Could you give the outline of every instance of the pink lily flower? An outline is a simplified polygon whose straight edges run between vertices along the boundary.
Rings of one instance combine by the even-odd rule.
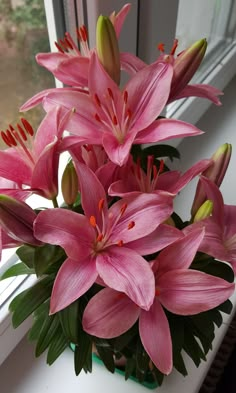
[[[141,167],[140,162],[136,163],[132,162],[127,165],[125,170],[121,179],[111,184],[108,191],[109,195],[114,196],[121,196],[119,197],[135,195],[142,193],[152,193],[157,194],[161,190],[169,192],[174,196],[184,188],[193,178],[197,176],[205,170],[211,165],[211,160],[202,160],[195,164],[183,174],[178,171],[169,171],[162,174],[162,167],[163,163],[161,160],[159,171],[154,163],[154,156],[148,156],[147,161],[147,174]]]
[[[0,176],[17,183],[21,186],[27,186],[34,192],[49,199],[53,199],[57,195],[58,189],[58,167],[59,155],[57,152],[57,146],[65,127],[66,121],[71,115],[71,111],[64,115],[62,109],[58,107],[48,113],[40,125],[38,130],[33,140],[34,133],[33,129],[26,119],[22,119],[22,123],[17,125],[15,129],[10,125],[8,130],[1,133],[1,137],[10,149],[0,152]]]
[[[108,338],[116,337],[127,331],[139,318],[139,332],[142,343],[151,360],[162,373],[169,374],[173,368],[172,351],[172,344],[169,324],[164,309],[179,315],[193,315],[213,308],[220,304],[230,297],[234,291],[235,285],[224,280],[189,268],[203,238],[205,232],[200,229],[193,231],[183,238],[178,240],[170,245],[158,255],[152,266],[155,277],[155,285],[156,289],[154,302],[149,310],[144,310],[136,305],[126,296],[110,288],[103,289],[90,300],[83,314],[83,327],[86,332],[97,337]]]
[[[209,179],[202,176],[200,179],[200,183],[204,190],[207,196],[207,199],[213,201],[213,212],[211,216],[201,221],[194,223],[192,226],[184,228],[186,233],[192,227],[205,227],[205,235],[200,247],[199,250],[208,254],[219,260],[229,262],[232,266],[236,274],[236,206],[230,205],[225,205],[222,195],[216,184]]]
[[[141,195],[136,198],[121,199],[108,208],[104,189],[93,172],[82,163],[77,169],[81,191],[82,205],[85,215],[78,214],[74,212],[59,208],[46,210],[39,213],[34,225],[36,238],[50,244],[57,244],[64,248],[68,257],[61,267],[55,280],[51,298],[50,312],[54,313],[66,307],[86,292],[92,285],[99,275],[106,285],[126,294],[136,303],[145,309],[149,309],[153,301],[154,295],[154,277],[149,264],[142,256],[142,239],[154,231],[172,212],[172,198],[167,194],[160,195],[159,198],[154,198],[150,195]],[[152,253],[159,246],[152,244],[149,247]],[[149,245],[144,244],[145,251]],[[140,241],[140,245],[136,246],[137,241]]]
[[[157,60],[161,61],[168,59],[173,65],[173,75],[169,97],[167,103],[168,104],[178,99],[194,96],[207,99],[218,105],[222,105],[218,97],[224,93],[213,86],[206,84],[188,84],[197,70],[204,56],[207,44],[205,38],[196,42],[191,46],[180,53],[175,57],[175,52],[178,45],[178,40],[175,38],[173,46],[169,54],[164,54],[164,46],[162,43],[157,47],[162,53]],[[122,53],[121,56],[122,69],[126,71],[131,75],[133,75],[145,67],[146,65],[140,58],[128,53]]]
[[[91,57],[89,76],[89,95],[75,91],[69,91],[47,92],[43,100],[43,108],[47,111],[58,105],[68,109],[75,108],[75,112],[69,122],[67,129],[73,134],[78,136],[82,144],[102,144],[110,160],[116,164],[123,165],[127,162],[132,144],[138,144],[156,142],[170,139],[175,137],[200,135],[201,131],[192,125],[181,121],[166,119],[157,119],[165,105],[168,98],[173,71],[171,64],[164,62],[157,62],[146,67],[135,75],[126,85],[122,92],[105,71],[99,62],[94,52]],[[23,106],[24,111],[38,101],[37,95]]]
[[[36,55],[36,62],[47,69],[59,80],[65,84],[71,86],[88,87],[88,77],[89,65],[91,56],[94,51],[89,48],[88,39],[88,35],[86,27],[83,25],[76,31],[78,40],[80,44],[80,50],[71,36],[69,32],[65,33],[65,37],[57,42],[55,44],[59,52],[45,53],[40,53]],[[110,15],[110,19],[114,26],[115,31],[118,39],[120,34],[123,24],[132,4],[125,4],[117,14],[114,12]]]

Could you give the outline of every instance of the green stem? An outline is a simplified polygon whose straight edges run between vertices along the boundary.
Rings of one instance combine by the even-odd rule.
[[[54,208],[58,208],[59,207],[56,197],[52,199],[53,204]]]

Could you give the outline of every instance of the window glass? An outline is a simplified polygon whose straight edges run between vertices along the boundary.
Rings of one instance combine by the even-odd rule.
[[[49,45],[45,14],[43,1],[35,0],[0,0],[0,50],[1,54],[0,71],[0,89],[1,93],[0,98],[0,122],[1,130],[7,129],[10,124],[15,125],[23,114],[18,113],[18,108],[30,97],[41,90],[55,85],[54,79],[48,71],[38,65],[35,60],[35,55],[39,52],[49,52]],[[26,114],[25,115],[36,129],[43,114],[41,108],[36,108]],[[4,149],[4,142],[0,140],[0,147]]]

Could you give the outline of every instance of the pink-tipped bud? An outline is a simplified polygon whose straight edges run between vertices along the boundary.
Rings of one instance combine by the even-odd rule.
[[[78,187],[79,189],[78,183],[78,179],[77,174],[72,161],[70,161],[67,165],[65,169],[62,177],[61,186],[63,197],[66,204],[70,206],[73,205],[76,200],[78,193]]]
[[[171,87],[170,100],[174,99],[175,96],[179,94],[192,78],[196,72],[200,65],[204,57],[207,47],[207,43],[206,39],[202,39],[197,41],[187,49],[183,51],[175,58],[174,63],[173,72],[174,70],[173,77]]]
[[[211,158],[212,164],[201,174],[205,177],[209,178],[213,182],[214,182],[219,188],[223,180],[229,164],[231,156],[232,150],[232,144],[225,143],[218,148]],[[206,194],[203,187],[199,181],[196,191],[191,211],[192,216],[195,216],[196,212],[206,199]]]
[[[107,72],[114,81],[119,85],[120,81],[120,55],[117,37],[114,27],[109,17],[104,16],[100,15],[97,22],[96,37],[96,42],[97,52],[99,60]]]
[[[210,200],[206,200],[200,207],[196,213],[194,217],[193,222],[197,222],[202,220],[208,217],[212,214],[213,208],[213,202]]]
[[[33,209],[29,207],[26,203],[15,199],[6,195],[0,194],[0,225],[7,233],[11,238],[22,243],[37,245],[42,244],[34,236],[33,223],[37,216]]]

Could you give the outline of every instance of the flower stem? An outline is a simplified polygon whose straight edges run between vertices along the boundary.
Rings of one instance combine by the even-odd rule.
[[[59,207],[56,197],[52,199],[53,204],[54,208],[55,208]]]

